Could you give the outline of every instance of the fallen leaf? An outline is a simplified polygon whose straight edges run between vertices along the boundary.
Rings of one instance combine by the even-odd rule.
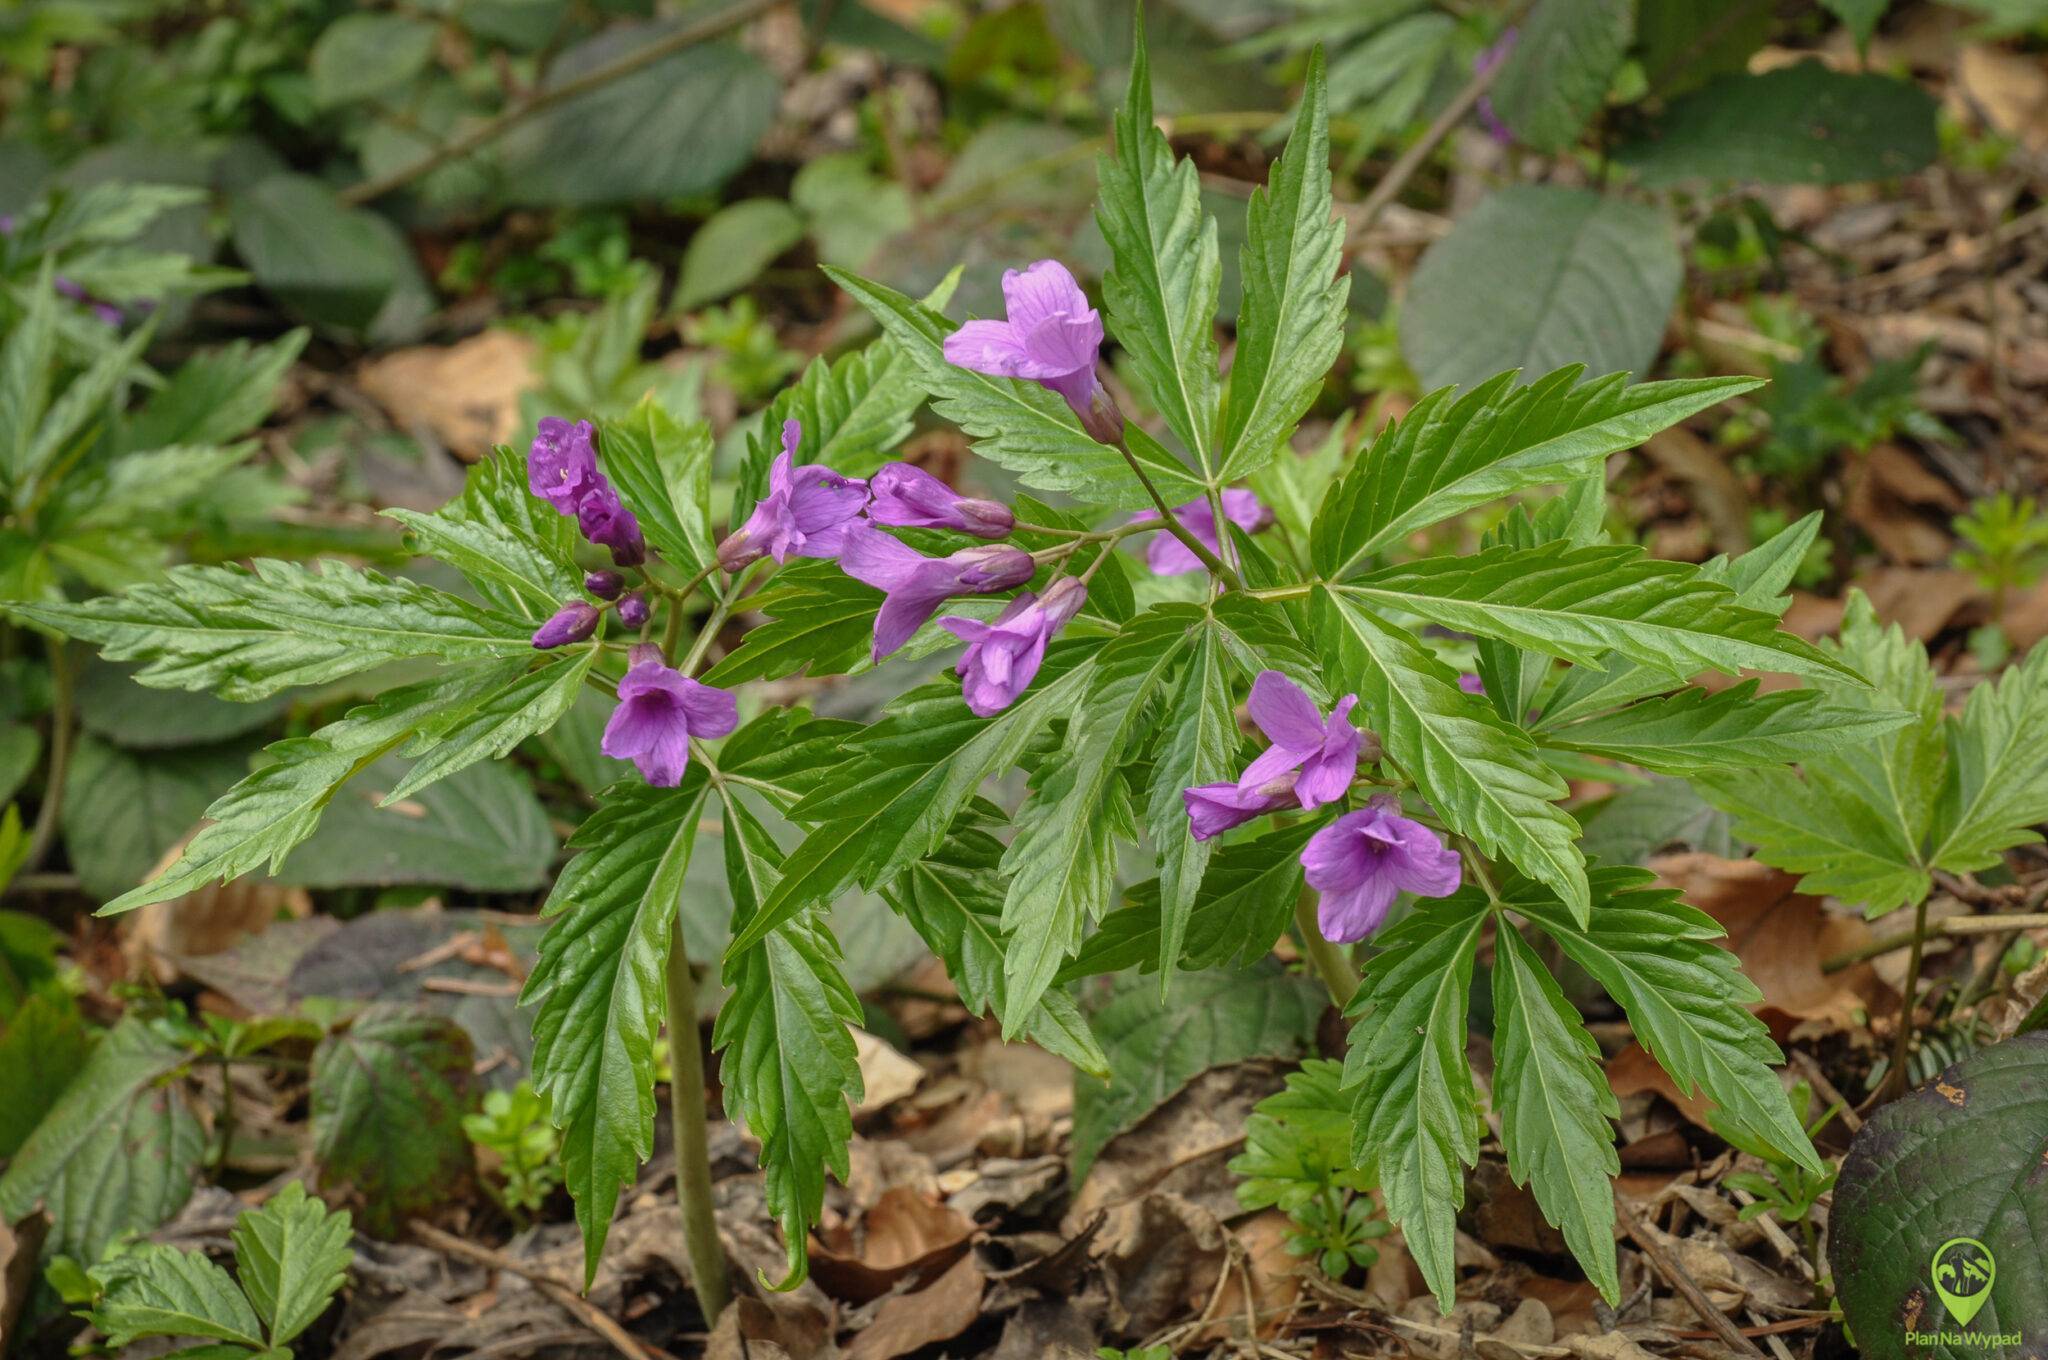
[[[925,1290],[888,1298],[877,1311],[874,1321],[859,1333],[846,1350],[847,1360],[890,1360],[960,1335],[979,1318],[984,1279],[972,1256],[964,1256]]]
[[[1517,1347],[1550,1345],[1556,1338],[1556,1329],[1550,1312],[1545,1304],[1536,1299],[1525,1297],[1512,1313],[1498,1324],[1488,1338],[1475,1339],[1475,1349],[1484,1360],[1525,1360],[1528,1352]]]
[[[863,1082],[864,1095],[853,1111],[856,1116],[874,1113],[912,1094],[924,1078],[924,1068],[885,1042],[863,1030],[856,1028],[852,1031],[856,1050],[856,1059]]]
[[[1897,444],[1879,444],[1849,466],[1846,512],[1895,563],[1920,566],[1948,560],[1954,543],[1947,526],[1950,519],[1964,507],[1965,500],[1954,487],[1927,469],[1918,459]]]
[[[147,969],[161,986],[175,982],[183,971],[182,960],[226,953],[284,918],[303,920],[313,914],[310,896],[304,889],[284,887],[260,875],[202,887],[170,899],[149,903],[122,920],[122,953],[132,970]],[[183,854],[186,840],[179,841],[151,871],[151,877],[163,872]]]
[[[830,1296],[854,1302],[864,1302],[880,1297],[903,1280],[926,1281],[962,1256],[975,1229],[971,1221],[934,1199],[907,1187],[888,1189],[861,1219],[858,1229],[846,1221],[821,1228],[812,1239],[812,1275]]]
[[[2038,155],[2048,151],[2048,62],[2037,55],[1986,44],[1974,44],[1963,48],[1956,59],[1954,92],[1997,132],[2018,141],[2028,152]]]
[[[50,1220],[39,1211],[13,1226],[0,1219],[0,1349],[7,1339],[15,1335],[15,1329],[35,1291],[39,1275],[39,1254]]]
[[[425,429],[460,457],[471,462],[481,458],[496,444],[514,442],[519,431],[519,395],[539,384],[533,368],[537,347],[533,339],[504,330],[489,330],[450,346],[422,346],[397,350],[365,363],[357,373],[357,384],[388,413],[395,424],[407,430]]]
[[[1303,1292],[1301,1273],[1307,1266],[1306,1260],[1287,1251],[1286,1243],[1296,1230],[1291,1219],[1279,1209],[1268,1209],[1231,1228],[1238,1250],[1213,1312],[1218,1320],[1206,1334],[1212,1340],[1243,1336],[1248,1311],[1262,1320],[1258,1336],[1270,1339],[1281,1331],[1287,1312]],[[1246,1296],[1247,1279],[1250,1287],[1249,1305]]]
[[[1096,1243],[1110,1293],[1110,1322],[1118,1333],[1147,1335],[1198,1312],[1215,1289],[1228,1260],[1227,1233],[1216,1215],[1176,1194],[1147,1194],[1134,1204],[1119,1206],[1110,1215],[1124,1219],[1120,1235],[1112,1239],[1106,1230]]]
[[[813,1309],[789,1305],[786,1300],[769,1301],[743,1296],[734,1299],[713,1330],[705,1351],[705,1360],[810,1360],[829,1351],[830,1331],[827,1320]]]

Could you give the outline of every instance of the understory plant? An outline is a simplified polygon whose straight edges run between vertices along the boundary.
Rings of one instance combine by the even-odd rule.
[[[655,1143],[655,1041],[667,1023],[678,1179],[693,1285],[708,1318],[728,1297],[711,1205],[696,965],[678,911],[693,853],[720,854],[732,906],[715,1027],[724,1106],[758,1138],[766,1194],[787,1246],[783,1288],[802,1280],[828,1173],[847,1175],[859,1006],[826,912],[854,890],[877,892],[944,961],[965,1007],[1095,1073],[1109,1066],[1069,985],[1097,973],[1155,972],[1163,995],[1180,971],[1262,961],[1288,928],[1353,1022],[1349,1058],[1327,1084],[1354,1188],[1374,1184],[1438,1300],[1452,1301],[1456,1219],[1490,1106],[1509,1162],[1609,1301],[1615,1300],[1613,1099],[1589,1033],[1545,959],[1560,953],[1607,991],[1680,1090],[1706,1099],[1732,1134],[1817,1175],[1822,1169],[1771,1068],[1780,1059],[1717,925],[1633,868],[1587,860],[1564,777],[1615,762],[1740,786],[1792,761],[1851,758],[1910,721],[1867,688],[1856,657],[1781,632],[1786,585],[1818,529],[1810,517],[1734,561],[1662,562],[1603,533],[1603,460],[1757,383],[1741,377],[1632,384],[1571,368],[1432,392],[1350,458],[1298,459],[1289,442],[1342,347],[1348,285],[1331,197],[1323,67],[1315,57],[1289,142],[1249,206],[1234,357],[1222,373],[1215,327],[1221,261],[1195,170],[1155,127],[1142,30],[1127,97],[1100,165],[1097,219],[1112,256],[1098,312],[1063,265],[1043,260],[1005,275],[1006,315],[967,322],[843,270],[830,274],[882,327],[868,348],[814,364],[772,401],[745,460],[729,533],[711,526],[711,432],[646,401],[616,419],[544,419],[528,452],[501,448],[439,512],[395,511],[419,550],[467,578],[467,594],[337,563],[186,566],[108,599],[11,605],[15,617],[140,663],[139,681],[251,700],[403,659],[441,664],[310,734],[278,742],[161,875],[105,906],[116,913],[272,865],[310,834],[338,788],[390,751],[414,761],[388,803],[550,728],[587,687],[612,701],[603,749],[635,769],[599,797],[542,912],[549,923],[530,980],[534,1087],[547,1101],[593,1272],[620,1196]],[[892,457],[925,402],[1030,495],[980,500]],[[889,657],[904,687],[868,724],[764,705],[750,683],[863,671]],[[1465,1055],[1471,980],[1490,957],[1495,1067],[1484,1091]],[[1506,503],[1474,553],[1417,557],[1425,529]],[[1778,671],[1828,688],[1698,688],[1694,674]],[[1243,483],[1255,477],[1314,512],[1292,532]],[[1108,336],[1121,345],[1129,411],[1101,379]]]

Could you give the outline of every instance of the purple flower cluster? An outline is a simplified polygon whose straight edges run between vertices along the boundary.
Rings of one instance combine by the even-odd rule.
[[[1188,788],[1182,792],[1194,839],[1205,840],[1272,812],[1315,809],[1344,799],[1355,779],[1365,736],[1349,721],[1358,697],[1343,695],[1326,720],[1306,693],[1280,672],[1268,670],[1256,677],[1247,707],[1250,718],[1271,743],[1235,780]],[[1380,794],[1364,808],[1346,813],[1312,836],[1301,857],[1308,883],[1321,894],[1318,921],[1322,934],[1334,943],[1362,940],[1379,927],[1399,891],[1439,897],[1455,890],[1461,880],[1461,862],[1427,826],[1400,815],[1398,800]]]
[[[548,502],[559,514],[574,517],[585,540],[609,549],[616,565],[635,568],[646,560],[646,546],[637,519],[599,468],[593,428],[589,420],[572,423],[558,417],[546,417],[539,421],[537,435],[530,448],[528,463],[529,487],[535,496]]]

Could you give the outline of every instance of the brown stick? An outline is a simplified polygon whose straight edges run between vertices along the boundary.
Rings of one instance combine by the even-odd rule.
[[[535,1270],[498,1251],[469,1242],[416,1219],[409,1224],[410,1233],[426,1244],[448,1253],[464,1257],[488,1268],[510,1273],[525,1279],[629,1360],[655,1360],[654,1354],[627,1332],[619,1323],[572,1289],[550,1276]]]
[[[1617,1196],[1615,1208],[1617,1219],[1657,1272],[1689,1305],[1721,1341],[1739,1354],[1762,1360],[1764,1355],[1706,1295],[1624,1201]]]
[[[1822,972],[1832,974],[1856,963],[1914,945],[1915,941],[1937,936],[1964,936],[1997,934],[2004,932],[2048,927],[2048,913],[2010,913],[2005,915],[1954,916],[1931,922],[1922,930],[1910,930],[1887,936],[1832,956],[1823,961]]]
[[[1831,1081],[1811,1055],[1802,1050],[1795,1050],[1791,1055],[1791,1061],[1823,1100],[1839,1109],[1839,1116],[1852,1134],[1860,1131],[1864,1122],[1851,1103]]]

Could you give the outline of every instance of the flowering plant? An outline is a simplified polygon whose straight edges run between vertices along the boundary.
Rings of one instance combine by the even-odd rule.
[[[856,887],[878,891],[946,963],[965,1006],[1095,1072],[1108,1066],[1066,984],[1132,967],[1162,975],[1265,956],[1288,928],[1355,1022],[1342,1082],[1355,1167],[1371,1173],[1431,1288],[1449,1303],[1456,1216],[1489,1104],[1510,1162],[1610,1301],[1618,1296],[1612,1228],[1613,1102],[1592,1041],[1537,948],[1544,937],[1610,992],[1671,1078],[1748,1141],[1820,1169],[1769,1068],[1778,1056],[1715,925],[1633,869],[1587,862],[1563,776],[1603,758],[1679,775],[1776,765],[1857,745],[1908,720],[1873,702],[1849,661],[1778,630],[1783,590],[1818,528],[1808,519],[1740,558],[1694,566],[1657,560],[1603,534],[1603,459],[1755,383],[1740,377],[1631,384],[1574,370],[1437,392],[1334,468],[1292,454],[1289,441],[1338,352],[1346,311],[1319,56],[1285,151],[1249,207],[1234,355],[1224,375],[1216,339],[1219,252],[1194,171],[1155,127],[1141,31],[1128,96],[1101,164],[1098,220],[1112,256],[1099,313],[1064,266],[1043,260],[1005,276],[1006,317],[955,324],[928,300],[830,270],[884,331],[866,350],[814,365],[771,404],[745,464],[727,535],[711,527],[709,429],[676,424],[653,402],[599,425],[544,420],[528,453],[501,448],[438,513],[390,512],[472,586],[473,597],[342,565],[189,566],[109,600],[15,606],[18,617],[143,663],[140,680],[247,700],[413,657],[445,666],[271,751],[273,759],[218,801],[178,863],[106,908],[118,912],[275,863],[307,836],[342,782],[399,748],[416,760],[391,801],[548,729],[590,685],[616,698],[603,749],[635,765],[575,834],[531,979],[535,1087],[548,1098],[593,1270],[620,1193],[653,1148],[656,1033],[694,1033],[697,980],[678,925],[685,870],[706,821],[718,822],[733,910],[715,1032],[727,1109],[753,1130],[794,1284],[830,1170],[844,1176],[859,1074],[848,1026],[862,1015],[823,910]],[[747,684],[926,657],[962,642],[950,671],[907,690],[867,726],[755,703]],[[726,1297],[705,1159],[702,1059],[688,1040],[670,1045],[678,1169],[695,1286],[709,1316]],[[925,401],[1019,484],[1061,501],[972,499],[891,456]],[[1420,530],[1545,486],[1563,493],[1509,509],[1468,556],[1416,556]],[[1474,960],[1490,953],[1497,1065],[1486,1093],[1463,1056]],[[1827,689],[1691,688],[1698,671],[1806,676]],[[989,781],[1023,766],[1030,788],[1014,808],[983,795]],[[1127,846],[1157,866],[1156,883],[1118,889]],[[1120,409],[1100,349],[1113,335],[1133,405]],[[1371,939],[1362,982],[1348,946]],[[725,649],[740,615],[761,620]]]

